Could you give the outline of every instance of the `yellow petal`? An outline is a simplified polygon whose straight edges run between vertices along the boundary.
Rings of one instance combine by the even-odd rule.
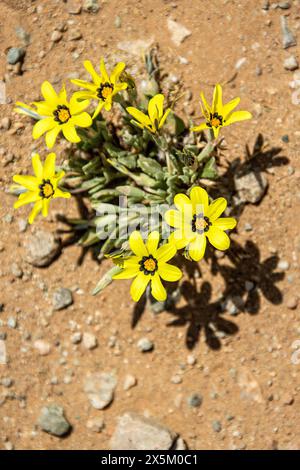
[[[110,81],[109,78],[108,74],[106,70],[105,64],[103,59],[101,59],[100,64],[101,80],[103,82],[108,82]]]
[[[64,105],[68,106],[67,95],[65,85],[63,84],[62,88],[58,95],[58,99],[59,103]]]
[[[130,279],[138,275],[139,274],[139,270],[138,266],[134,266],[136,267],[130,267],[126,268],[121,272],[113,276],[113,279]]]
[[[76,79],[72,79],[71,82],[72,83],[80,87],[85,88],[90,91],[95,92],[97,85],[96,85],[93,83],[88,82],[83,80]],[[74,92],[77,93],[86,93],[84,92]]]
[[[37,191],[29,191],[25,193],[23,193],[21,194],[18,199],[14,204],[14,208],[17,209],[22,206],[36,201],[40,199],[39,195]]]
[[[168,116],[171,111],[171,110],[169,107],[165,112],[161,119],[159,123],[159,128],[161,128],[164,124]]]
[[[71,98],[70,101],[70,111],[72,116],[75,115],[82,113],[85,109],[89,106],[90,102],[89,100],[78,101],[76,96],[76,93],[74,93]]]
[[[154,125],[156,120],[159,124],[159,122],[163,115],[163,109],[164,95],[160,94],[158,94],[149,100],[148,107],[148,113],[152,123]]]
[[[74,126],[72,123],[68,123],[62,126],[62,131],[66,139],[70,142],[75,143],[80,142],[81,139],[80,139]]]
[[[130,248],[134,254],[140,257],[147,256],[148,252],[146,248],[140,232],[139,231],[135,231],[130,235],[129,240]]]
[[[165,289],[158,274],[156,273],[151,279],[151,293],[154,298],[158,301],[162,302],[166,300],[167,296],[166,290]]]
[[[111,83],[114,84],[118,81],[120,75],[123,71],[125,67],[125,63],[123,62],[119,62],[121,63],[118,63],[111,74],[110,79]]]
[[[34,126],[32,131],[32,135],[34,139],[37,139],[46,132],[52,129],[57,125],[53,117],[47,117],[47,118],[39,120]]]
[[[178,250],[183,248],[187,246],[190,241],[189,238],[185,237],[182,229],[178,230],[176,230],[170,234],[169,239],[168,238],[169,243],[175,243],[176,247]]]
[[[183,215],[181,211],[170,209],[172,210],[168,210],[164,215],[164,218],[168,225],[169,225],[176,228],[182,227],[184,219],[183,220]]]
[[[37,153],[32,156],[32,166],[35,174],[38,179],[42,179],[43,175],[43,167],[40,158],[39,153],[38,155]]]
[[[42,200],[40,200],[36,202],[29,216],[28,220],[29,224],[32,224],[35,218],[42,209]]]
[[[222,230],[227,230],[235,228],[235,227],[237,223],[236,219],[235,219],[231,217],[226,217],[224,218],[219,218],[213,222],[213,226],[218,228]]]
[[[159,261],[158,266],[158,273],[163,280],[171,282],[175,282],[179,280],[182,276],[182,271],[177,267],[173,265],[166,263],[160,263]]]
[[[54,89],[51,84],[47,81],[44,81],[41,87],[41,91],[44,98],[47,101],[52,105],[52,104],[55,105],[58,103],[58,97]]]
[[[211,220],[209,221],[213,222],[223,213],[227,206],[227,202],[225,198],[221,197],[213,201],[209,206],[207,210],[207,217]]]
[[[49,153],[47,157],[44,164],[43,171],[43,178],[45,179],[49,179],[53,177],[55,173],[55,166],[56,154],[54,153]]]
[[[157,252],[156,253],[156,257],[159,262],[162,263],[169,261],[170,259],[174,257],[177,251],[175,244],[170,243],[166,243],[166,244],[158,248]]]
[[[93,121],[92,120],[91,116],[86,112],[84,112],[80,114],[72,117],[72,123],[77,126],[81,127],[86,128],[91,126]]]
[[[21,175],[14,175],[13,177],[13,181],[19,184],[25,188],[29,190],[36,190],[38,187],[38,183],[39,185],[37,178],[33,176]]]
[[[97,85],[99,85],[101,81],[101,77],[97,74],[91,62],[92,61],[87,60],[85,61],[84,62],[84,66],[85,68],[91,76],[93,80],[93,82]]]
[[[217,84],[215,87],[213,97],[212,113],[217,113],[221,115],[222,115],[222,110],[223,106],[222,103],[222,88],[220,84]]]
[[[192,205],[191,201],[188,197],[187,195],[180,193],[178,194],[176,194],[174,198],[174,203],[178,209],[188,216],[190,215],[192,218]]]
[[[208,206],[209,200],[207,191],[205,189],[198,186],[196,186],[191,189],[190,196],[190,198],[192,202],[193,208],[194,213],[197,214],[203,213],[205,216]]]
[[[191,258],[195,261],[200,261],[203,257],[205,253],[206,245],[206,238],[205,234],[199,235],[201,234],[198,234],[193,242],[191,242],[188,246],[188,252]]]
[[[78,91],[74,93],[70,101],[71,103],[72,99],[72,98],[76,100],[84,100],[89,99],[87,100],[96,99],[100,99],[97,97],[97,93],[94,91],[90,91],[86,90],[88,91]]]
[[[147,248],[149,254],[153,254],[154,255],[157,249],[158,244],[160,239],[160,236],[158,231],[154,231],[149,234],[148,239],[146,244],[146,248]]]
[[[44,102],[34,102],[33,104],[36,106],[37,110],[36,109],[37,113],[41,116],[48,116],[53,117],[53,111],[54,111],[56,106],[50,106],[48,103]]]
[[[192,126],[191,131],[196,132],[200,132],[204,130],[205,129],[209,128],[209,127],[206,123],[205,121],[204,123],[203,123],[198,126],[193,127]]]
[[[212,127],[215,139],[218,138],[219,133],[220,131],[220,127]]]
[[[214,226],[211,226],[206,234],[211,244],[217,249],[222,251],[228,249],[230,245],[230,240],[227,234],[222,230]]]
[[[55,198],[70,198],[71,196],[71,194],[69,192],[63,191],[58,188],[57,187],[53,196]]]
[[[57,125],[51,130],[46,133],[46,137],[45,138],[47,147],[50,149],[54,146],[56,139],[61,130],[61,126]]]
[[[151,276],[147,276],[142,272],[141,271],[133,281],[130,288],[130,292],[133,300],[136,302],[138,302],[145,290],[150,280]]]
[[[232,124],[236,122],[247,120],[252,118],[252,114],[250,112],[246,111],[235,111],[237,112],[233,112],[229,117],[223,124],[223,126],[227,126]]]
[[[238,105],[240,101],[240,98],[238,97],[229,102],[225,105],[223,107],[222,115],[224,120],[226,120],[229,116],[229,115]]]
[[[211,112],[212,112],[212,111],[206,100],[205,96],[204,95],[202,91],[200,94],[200,96],[204,106],[205,110],[204,116],[207,117],[209,117]]]
[[[134,117],[137,121],[144,125],[151,125],[151,121],[149,117],[139,110],[133,107],[127,107],[126,109],[128,113]]]

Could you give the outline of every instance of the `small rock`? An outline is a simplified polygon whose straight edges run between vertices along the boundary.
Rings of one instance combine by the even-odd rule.
[[[120,28],[122,24],[121,18],[118,14],[115,18],[115,19],[114,23],[116,28],[118,29]]]
[[[197,393],[194,393],[188,397],[187,402],[190,407],[200,407],[202,403],[203,399],[201,395]]]
[[[5,387],[6,388],[8,388],[12,386],[13,384],[13,380],[9,377],[4,377],[1,381],[1,385]]]
[[[117,380],[114,373],[100,372],[95,373],[87,375],[84,385],[84,390],[87,395],[92,406],[97,409],[103,409],[107,407],[113,401],[114,395],[114,391],[117,384]]]
[[[289,138],[288,134],[286,134],[282,136],[281,139],[284,143],[289,143]]]
[[[25,49],[16,47],[13,47],[9,49],[7,53],[7,60],[8,64],[13,65],[17,64],[18,62],[22,62],[24,58],[25,54]]]
[[[87,421],[86,427],[91,431],[96,433],[100,433],[104,428],[104,421],[102,417],[96,417],[98,418],[94,418]]]
[[[53,405],[46,406],[42,408],[41,414],[38,420],[38,424],[42,430],[55,436],[60,437],[66,435],[70,431],[71,427],[70,423],[66,419],[64,416],[64,411],[62,407],[55,404],[51,404]]]
[[[177,375],[175,375],[171,377],[171,382],[174,384],[178,384],[182,383],[182,379],[181,376]]]
[[[257,203],[261,200],[265,193],[268,187],[268,183],[265,177],[262,173],[258,174],[252,171],[242,176],[235,176],[234,180],[235,182],[235,187],[238,193],[241,202],[248,202],[253,204]]]
[[[240,70],[245,63],[247,62],[247,58],[245,57],[240,58],[237,62],[236,61],[235,68],[236,70]]]
[[[291,406],[294,402],[294,398],[290,393],[286,393],[282,396],[281,400],[282,404],[286,406]]]
[[[73,29],[69,31],[68,38],[69,41],[73,41],[80,40],[82,37],[82,32],[81,34],[80,30],[76,29]]]
[[[14,450],[14,446],[12,442],[10,441],[6,441],[4,445],[6,450],[9,451]]]
[[[83,10],[90,13],[96,13],[99,11],[100,7],[98,3],[98,0],[85,0],[83,6]]]
[[[152,341],[145,337],[140,339],[137,344],[138,349],[142,352],[148,352],[152,351],[154,347],[154,343]]]
[[[171,34],[171,39],[176,46],[179,46],[185,39],[191,35],[191,31],[181,24],[175,21],[168,17],[167,22],[167,27]]]
[[[9,130],[11,126],[11,119],[8,117],[3,117],[1,120],[0,124],[0,128],[4,129],[5,130]]]
[[[180,437],[179,436],[175,443],[172,447],[172,450],[177,451],[187,450],[187,446],[184,440]]]
[[[5,344],[5,337],[2,336],[2,339],[0,339],[0,365],[3,365],[7,363],[6,345]]]
[[[24,46],[28,46],[30,43],[30,41],[31,37],[29,33],[25,31],[23,27],[19,26],[17,26],[15,32],[16,30],[16,36],[21,40],[24,45]]]
[[[22,233],[26,231],[28,226],[28,221],[25,219],[19,219],[18,222],[19,232]]]
[[[188,355],[187,360],[187,364],[192,366],[196,364],[197,360],[195,357],[196,356],[190,355]]]
[[[278,5],[279,8],[285,10],[289,9],[291,7],[291,3],[289,1],[285,1],[283,2],[279,2]]]
[[[137,381],[136,377],[130,374],[127,374],[125,377],[123,387],[124,390],[126,391],[137,385]]]
[[[284,60],[284,68],[289,71],[293,71],[299,68],[299,64],[295,56],[290,56]]]
[[[297,45],[297,43],[296,39],[294,35],[290,30],[288,26],[288,21],[286,16],[281,16],[280,19],[281,23],[282,39],[282,44],[284,49]]]
[[[9,317],[7,322],[7,326],[10,328],[15,329],[17,326],[17,321],[15,317]]]
[[[48,355],[50,353],[51,349],[51,345],[47,342],[43,340],[36,340],[33,345],[36,350],[38,351],[39,355],[44,356]]]
[[[298,305],[298,297],[296,296],[291,296],[287,299],[286,304],[287,308],[291,309],[292,310],[296,309]]]
[[[80,0],[69,0],[68,3],[68,13],[70,14],[77,15],[81,13],[82,6]]]
[[[280,260],[277,266],[277,268],[281,270],[282,271],[287,271],[289,269],[290,265],[288,261],[284,260]]]
[[[96,337],[94,334],[85,332],[84,334],[83,332],[83,345],[86,349],[91,350],[96,348],[98,344],[98,342]]]
[[[235,378],[241,390],[241,398],[250,401],[258,403],[263,403],[264,399],[262,394],[260,385],[249,370],[245,368],[241,368],[236,374]]]
[[[71,342],[74,344],[79,344],[81,342],[82,338],[82,334],[81,332],[78,332],[74,333],[71,337]]]
[[[154,420],[137,414],[138,413],[127,412],[118,419],[118,424],[110,442],[110,449],[113,450],[168,450],[172,448],[177,436],[177,434],[171,431]]]
[[[52,302],[54,310],[61,310],[69,306],[73,303],[73,298],[72,293],[69,289],[65,288],[58,288],[53,294]]]
[[[60,242],[52,233],[44,231],[38,230],[35,234],[28,237],[25,243],[25,247],[27,252],[27,261],[31,264],[36,267],[46,267],[60,254],[61,250],[61,246]]]
[[[51,35],[51,38],[50,38],[53,43],[57,43],[62,39],[63,35],[60,31],[54,30]]]
[[[15,263],[12,263],[11,268],[11,272],[14,277],[18,278],[22,278],[23,274],[23,271],[19,264]]]
[[[220,421],[216,420],[215,419],[212,423],[212,428],[214,432],[218,433],[222,430],[222,426]]]

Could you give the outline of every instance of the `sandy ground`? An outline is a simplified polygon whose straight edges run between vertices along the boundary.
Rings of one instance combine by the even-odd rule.
[[[287,15],[290,28],[300,42],[300,1],[292,1],[289,9],[271,8],[267,11],[262,9],[263,1],[254,0],[168,1],[125,1],[101,0],[99,13],[69,14],[70,1],[16,1],[2,0],[0,16],[0,79],[6,82],[7,104],[1,104],[1,119],[8,116],[12,122],[9,130],[0,129],[1,171],[1,247],[0,255],[1,295],[0,332],[5,343],[9,362],[0,366],[0,449],[107,449],[119,415],[130,410],[153,417],[179,434],[191,449],[299,449],[300,356],[295,349],[300,339],[299,310],[296,305],[299,288],[300,223],[299,105],[293,103],[293,90],[290,85],[295,73],[284,69],[283,62],[291,55],[297,56],[298,46],[283,50],[279,16]],[[50,218],[20,233],[20,227],[28,212],[27,208],[14,212],[12,208],[14,198],[7,193],[14,173],[30,171],[30,153],[37,148],[43,157],[47,152],[43,139],[32,141],[30,122],[12,112],[15,100],[30,102],[38,98],[42,81],[48,78],[56,87],[75,74],[84,75],[82,60],[89,58],[96,63],[103,56],[112,63],[124,57],[133,73],[138,69],[141,56],[120,50],[123,42],[138,40],[158,44],[162,69],[194,94],[185,111],[199,116],[198,96],[201,89],[209,95],[215,82],[224,83],[225,101],[241,95],[243,108],[252,111],[254,120],[226,128],[227,160],[246,159],[246,144],[252,149],[259,133],[264,136],[265,147],[252,162],[253,168],[268,179],[268,193],[258,205],[248,205],[241,215],[229,257],[217,260],[218,269],[212,270],[211,263],[201,262],[202,277],[197,280],[198,296],[188,290],[177,311],[155,315],[148,308],[139,319],[134,315],[127,282],[115,283],[97,297],[91,297],[91,290],[107,268],[107,264],[98,265],[89,254],[79,266],[81,247],[67,246],[59,258],[47,269],[34,268],[25,261],[26,241],[37,227],[55,232],[55,213],[77,214],[73,201],[54,202]],[[113,371],[119,379],[114,400],[106,410],[98,411],[91,406],[82,387],[87,372]],[[42,407],[51,403],[61,404],[73,429],[65,439],[57,438],[40,430],[37,421]],[[23,44],[16,34],[16,27],[21,27],[31,35],[21,72],[6,65],[7,48]],[[73,290],[74,304],[63,311],[52,311],[52,294],[57,287],[67,287]],[[218,314],[217,299],[233,295],[243,296],[247,303],[242,312],[232,316],[228,310]],[[176,19],[192,33],[178,47],[173,43],[167,25],[167,18]],[[73,344],[71,338],[75,331],[90,332],[97,336],[98,347],[92,350]],[[136,342],[143,337],[149,338],[155,344],[152,352],[140,353]],[[105,426],[100,434],[87,428],[87,421],[103,416]],[[50,352],[42,357],[33,346],[38,338],[50,344]],[[137,386],[127,391],[122,388],[127,373],[137,378]],[[203,399],[200,407],[190,407],[187,399],[197,392]],[[50,40],[55,29],[63,31],[57,44]],[[72,40],[75,31],[81,33],[81,39]],[[62,160],[61,145],[55,149]],[[15,263],[23,273],[19,278]]]

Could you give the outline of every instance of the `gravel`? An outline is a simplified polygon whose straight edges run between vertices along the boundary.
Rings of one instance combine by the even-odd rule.
[[[87,429],[91,431],[96,433],[100,433],[104,428],[105,427],[104,423],[104,419],[101,417],[98,417],[88,420],[86,425]]]
[[[55,237],[55,235],[50,232],[39,230],[35,234],[28,236],[25,245],[27,261],[31,264],[36,267],[45,267],[51,264],[52,261],[59,255],[61,251],[61,247],[60,240]]]
[[[153,350],[154,348],[154,343],[150,340],[148,338],[144,337],[145,338],[141,338],[137,343],[137,346],[140,351],[143,352],[149,352]]]
[[[49,354],[51,350],[51,344],[43,340],[36,340],[33,345],[36,350],[38,351],[39,355],[44,356],[48,355]]]
[[[196,408],[201,406],[203,400],[202,395],[201,395],[197,393],[194,393],[187,398],[187,402],[190,407],[196,407]]]
[[[54,404],[47,406],[42,408],[41,413],[38,420],[38,424],[42,430],[55,436],[61,437],[67,434],[71,430],[71,426],[65,417],[63,408],[61,406]]]
[[[97,409],[103,409],[110,405],[114,398],[114,392],[117,384],[117,380],[113,372],[95,372],[97,373],[88,374],[85,380],[84,385],[84,390],[87,395],[92,406]]]
[[[69,289],[65,288],[59,288],[53,293],[52,302],[52,303],[54,310],[61,310],[66,308],[72,304],[73,302],[73,298],[72,293]]]
[[[137,385],[137,381],[136,377],[130,374],[127,374],[125,377],[123,387],[124,390],[126,391],[132,388]]]
[[[260,202],[266,191],[268,186],[268,183],[265,177],[262,173],[259,174],[251,171],[245,175],[239,176],[235,176],[234,180],[236,189],[241,202],[246,202],[254,204]]]
[[[96,13],[99,11],[100,7],[98,1],[99,0],[85,0],[83,4],[83,10],[89,13]]]
[[[94,349],[98,346],[98,342],[96,337],[94,334],[86,332],[84,332],[83,335],[83,345],[86,349],[90,350]]]
[[[177,46],[179,46],[185,39],[191,35],[191,31],[181,24],[175,21],[168,17],[167,22],[167,27],[171,34],[171,39],[173,43]]]
[[[214,432],[218,433],[222,430],[222,426],[220,421],[216,420],[215,419],[212,423],[212,428]]]
[[[289,71],[293,71],[299,68],[299,64],[295,56],[290,56],[284,60],[284,68]]]
[[[294,35],[291,31],[288,26],[288,21],[286,16],[281,16],[280,19],[281,24],[282,40],[282,44],[284,49],[286,49],[297,45],[297,43],[296,39]]]
[[[7,60],[8,64],[13,65],[17,64],[18,62],[22,62],[24,58],[26,52],[25,49],[16,47],[13,47],[9,49],[7,53]]]

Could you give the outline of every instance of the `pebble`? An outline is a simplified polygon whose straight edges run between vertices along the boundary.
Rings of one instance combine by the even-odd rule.
[[[17,321],[15,317],[9,317],[7,322],[7,326],[10,328],[15,329],[17,326]]]
[[[299,299],[298,298],[297,296],[290,296],[286,301],[286,305],[288,309],[293,310],[297,308]]]
[[[38,351],[39,355],[44,356],[48,355],[50,353],[51,349],[51,345],[47,342],[43,340],[36,340],[33,345],[36,350]]]
[[[46,267],[59,255],[61,251],[61,247],[60,240],[55,237],[55,235],[50,232],[39,230],[35,234],[28,236],[28,237],[25,243],[25,247],[27,254],[27,261],[31,264],[36,267]]]
[[[289,9],[291,7],[291,3],[289,1],[285,1],[283,2],[279,2],[278,5],[279,8],[285,10]]]
[[[100,7],[98,1],[99,0],[85,0],[83,4],[83,10],[90,13],[96,13],[99,11]]]
[[[284,68],[289,71],[293,71],[299,68],[299,64],[295,56],[292,55],[284,60]]]
[[[146,338],[141,338],[137,343],[137,345],[138,349],[142,352],[149,352],[153,350],[154,348],[154,344],[152,341],[145,337]]]
[[[194,393],[188,397],[187,402],[190,407],[200,407],[202,403],[203,399],[201,395],[197,393]]]
[[[124,390],[126,391],[132,388],[137,385],[137,381],[136,377],[130,374],[127,374],[125,377],[123,387]]]
[[[51,35],[51,38],[50,38],[53,43],[57,43],[62,39],[63,35],[60,31],[54,30]]]
[[[171,378],[171,382],[174,384],[178,384],[182,383],[182,379],[181,376],[177,375],[175,375]]]
[[[244,175],[240,176],[237,175],[234,177],[235,187],[238,193],[241,202],[248,202],[254,204],[260,202],[266,191],[268,186],[267,178],[261,173],[259,175],[252,171]]]
[[[69,41],[73,41],[80,40],[82,37],[82,32],[81,34],[80,30],[76,29],[73,29],[69,31],[68,38]]]
[[[81,2],[78,0],[69,0],[68,3],[68,13],[73,15],[77,15],[81,13],[82,7]]]
[[[177,46],[179,46],[185,39],[191,35],[191,31],[181,24],[175,21],[168,17],[167,22],[167,27],[171,34],[171,39],[173,43]]]
[[[196,356],[190,355],[188,355],[187,358],[187,364],[192,366],[196,364],[197,360],[195,357]]]
[[[25,46],[28,46],[30,43],[31,37],[29,33],[25,31],[23,27],[19,26],[17,26],[15,32],[16,32],[16,36],[20,39]]]
[[[4,377],[1,381],[1,385],[5,387],[6,388],[8,388],[12,386],[13,384],[13,379],[12,379],[9,377]]]
[[[73,303],[73,298],[72,293],[70,289],[64,288],[59,288],[53,293],[52,302],[52,303],[54,310],[61,310],[69,306]]]
[[[20,233],[24,233],[27,229],[28,225],[28,221],[25,219],[19,219],[18,221],[18,225],[19,231]]]
[[[286,16],[281,16],[280,19],[281,24],[282,40],[282,44],[284,49],[297,45],[297,43],[296,39],[294,35],[291,31],[288,26],[288,21]]]
[[[98,346],[98,342],[96,337],[95,335],[91,333],[86,332],[84,333],[83,334],[83,345],[86,349],[90,350],[94,349]]]
[[[87,395],[92,406],[97,409],[103,409],[110,405],[114,398],[114,392],[117,384],[117,380],[113,372],[95,372],[87,375],[84,384],[84,390]]]
[[[74,344],[79,344],[81,342],[82,338],[82,334],[81,332],[78,332],[74,333],[71,337],[71,342]]]
[[[16,47],[13,47],[9,49],[7,53],[7,60],[8,64],[13,65],[14,65],[23,60],[25,55],[25,49]]]
[[[215,419],[212,423],[212,428],[214,432],[219,433],[222,429],[222,425],[220,421],[216,420]]]
[[[288,270],[290,266],[289,262],[285,260],[281,260],[281,262],[280,260],[277,266],[277,268],[283,271],[287,271]]]
[[[8,117],[3,117],[1,120],[0,124],[0,128],[4,129],[5,130],[9,130],[11,126],[11,119]]]
[[[86,425],[87,429],[91,431],[96,433],[100,433],[104,428],[104,419],[101,417],[98,417],[88,420]]]
[[[38,424],[42,430],[55,436],[61,437],[67,434],[71,430],[71,426],[65,417],[63,408],[61,406],[54,404],[50,405],[42,408],[41,413],[38,420]]]
[[[12,263],[11,268],[11,272],[14,277],[18,278],[22,278],[23,274],[23,271],[19,264],[15,263]]]

